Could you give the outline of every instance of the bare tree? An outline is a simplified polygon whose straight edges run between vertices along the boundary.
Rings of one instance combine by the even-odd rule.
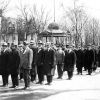
[[[0,0],[0,10],[2,13],[3,14],[8,11],[8,6],[10,2],[10,0]]]
[[[23,6],[20,1],[20,7],[17,7],[20,12],[21,10],[21,15],[24,21],[24,33],[26,34],[26,38],[27,40],[27,35],[31,34],[31,36],[32,38],[34,34],[38,34],[37,35],[41,33],[45,28],[45,27],[47,24],[48,20],[48,16],[49,14],[45,12],[45,10],[42,6],[39,12],[39,9],[38,11],[36,4],[33,5],[33,8],[28,8],[30,7],[25,5]]]
[[[73,38],[74,38],[75,46],[78,47],[78,45],[82,45],[83,42],[82,37],[83,32],[84,28],[85,25],[88,19],[88,18],[82,6],[78,6],[76,5],[77,1],[78,0],[74,0],[73,5],[74,3],[74,7],[73,8],[69,8],[66,10],[63,6],[65,13],[65,19],[67,17],[70,21],[71,24],[70,31],[74,33]]]
[[[100,25],[98,20],[94,18],[92,18],[89,20],[88,21],[85,27],[85,45],[91,44],[96,45],[98,45],[99,41],[98,37],[100,32]]]
[[[45,8],[43,8],[43,5],[40,10],[41,11],[37,10],[37,6],[35,5],[33,5],[33,8],[29,11],[31,11],[31,15],[30,16],[31,20],[33,20],[33,26],[36,33],[36,34],[40,34],[41,32],[45,30],[46,25],[47,26],[50,16],[49,18],[49,13],[45,11]]]

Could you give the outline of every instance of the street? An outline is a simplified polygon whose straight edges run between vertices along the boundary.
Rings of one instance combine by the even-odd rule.
[[[98,69],[97,69],[95,73],[93,72],[91,76],[85,74],[88,74],[85,72],[83,72],[83,75],[77,75],[75,70],[73,78],[72,80],[66,80],[67,78],[67,74],[65,71],[64,74],[63,79],[57,79],[57,72],[56,75],[54,76],[54,80],[52,84],[53,85],[47,86],[49,85],[45,85],[46,81],[46,79],[43,85],[38,85],[34,83],[31,83],[31,89],[27,90],[23,90],[24,85],[23,81],[21,81],[18,89],[12,89],[8,87],[0,87],[0,100],[100,100],[100,68]],[[1,81],[1,76],[0,79],[0,85],[2,84]],[[9,83],[9,86],[11,86],[11,80]]]

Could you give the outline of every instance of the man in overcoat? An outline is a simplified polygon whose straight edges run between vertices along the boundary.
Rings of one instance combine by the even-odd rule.
[[[85,59],[85,65],[88,71],[88,75],[91,75],[92,71],[92,66],[94,62],[95,56],[94,57],[94,52],[91,47],[91,45],[88,45],[87,49],[85,53],[85,55],[86,55],[84,59]]]
[[[83,52],[83,50],[81,48],[80,46],[76,52],[76,58],[77,56],[76,62],[77,74],[81,74],[82,76],[82,71],[84,58],[82,57],[84,57]]]
[[[68,45],[66,46],[67,48],[65,51],[64,66],[64,71],[67,71],[68,75],[68,80],[72,80],[71,79],[73,76],[74,67],[76,59],[76,57],[75,53],[72,49],[71,46]]]
[[[100,67],[100,47],[99,45],[98,50],[97,57],[98,63],[98,67]]]
[[[30,48],[31,48],[33,52],[33,56],[32,67],[30,74],[31,74],[31,82],[37,81],[36,80],[37,69],[36,66],[36,58],[38,49],[35,42],[34,41],[30,41]]]
[[[21,64],[23,65],[21,65],[23,72],[23,76],[25,85],[24,89],[29,89],[30,85],[30,71],[32,68],[33,52],[28,46],[28,42],[26,41],[24,41],[23,44],[23,52]]]
[[[20,59],[19,72],[19,80],[22,80],[23,78],[23,74],[21,64],[22,66],[21,62],[22,64],[23,56],[23,44],[22,43],[18,45],[18,50],[20,58]]]
[[[38,43],[38,47],[36,60],[37,70],[38,78],[38,82],[35,84],[43,84],[44,78],[44,73],[43,64],[44,54],[43,45],[42,41],[39,41]]]
[[[2,48],[0,58],[0,73],[2,77],[3,85],[1,86],[5,86],[3,87],[8,86],[8,78],[9,74],[8,61],[9,51],[7,49],[7,43],[5,41],[2,46]]]
[[[57,67],[58,79],[62,79],[63,73],[64,60],[64,58],[65,54],[60,45],[59,44],[58,49],[56,52],[56,61]]]
[[[8,66],[9,68],[12,81],[12,86],[9,88],[17,88],[19,84],[18,78],[19,70],[20,58],[19,53],[15,46],[16,46],[13,42],[11,45],[11,50],[9,54],[9,55],[8,59],[9,57],[8,62]]]
[[[45,74],[47,78],[47,82],[46,85],[50,85],[52,82],[53,77],[55,69],[55,57],[54,59],[55,55],[55,51],[50,47],[51,43],[49,42],[47,42],[46,45],[47,48],[45,49],[44,54],[44,67],[43,65],[44,69],[44,76]]]

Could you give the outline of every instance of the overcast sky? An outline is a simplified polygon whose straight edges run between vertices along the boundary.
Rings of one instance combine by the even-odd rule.
[[[6,16],[13,17],[18,17],[16,16],[20,14],[17,9],[16,7],[19,5],[19,1],[22,1],[20,2],[24,5],[28,5],[26,6],[33,7],[31,6],[35,3],[37,6],[39,10],[41,7],[42,6],[44,6],[45,10],[50,12],[50,16],[53,17],[54,12],[53,14],[54,9],[53,11],[54,0],[8,0],[10,1],[8,8],[8,13],[7,11]],[[100,0],[78,0],[78,4],[84,6],[85,9],[89,15],[99,19],[100,21]],[[62,15],[63,11],[63,9],[61,5],[63,2],[64,7],[67,9],[69,7],[73,7],[73,0],[55,0],[55,4],[56,10],[55,8],[56,16],[56,21],[59,20]]]

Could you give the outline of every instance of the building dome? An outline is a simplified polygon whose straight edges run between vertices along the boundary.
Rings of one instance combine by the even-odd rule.
[[[49,27],[47,28],[51,30],[52,29],[58,30],[59,29],[59,25],[57,23],[53,22],[54,23],[51,23],[47,26]]]

